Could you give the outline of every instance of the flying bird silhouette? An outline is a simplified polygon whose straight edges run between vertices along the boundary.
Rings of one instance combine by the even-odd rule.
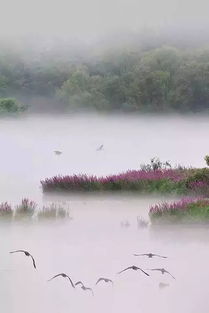
[[[108,282],[112,283],[113,286],[113,281],[110,279],[101,277],[101,278],[98,279],[95,285],[97,285],[99,282],[104,281],[106,283],[110,283]]]
[[[85,291],[89,291],[88,290],[92,292],[92,295],[94,295],[92,288],[87,287],[80,281],[79,281],[75,283],[75,286],[81,285],[81,289]]]
[[[97,151],[101,151],[103,149],[104,145],[103,144],[101,145],[97,148]]]
[[[176,278],[169,272],[163,268],[155,268],[153,269],[146,269],[148,270],[155,271],[159,271],[163,274],[167,273],[168,274],[174,279]]]
[[[31,257],[33,264],[33,266],[36,270],[36,265],[35,261],[33,257],[28,251],[22,250],[17,250],[9,252],[12,254],[12,253],[16,253],[21,252],[25,254],[26,256]]]
[[[61,155],[63,153],[60,151],[56,150],[53,152],[57,155]]]
[[[80,285],[84,286],[84,284],[80,281],[79,281],[75,283],[75,286]]]
[[[134,265],[132,266],[131,266],[117,273],[119,274],[127,270],[131,269],[136,271],[139,270],[145,274],[145,275],[150,276],[150,275],[140,268]]]
[[[54,276],[50,279],[47,281],[50,281],[54,279],[55,278],[59,277],[60,276],[64,278],[68,278],[70,282],[72,287],[75,288],[75,287],[70,277],[64,273],[59,273],[61,274],[58,274]]]
[[[134,254],[134,256],[147,256],[148,258],[157,257],[164,258],[168,258],[166,256],[162,256],[157,254],[150,253],[147,253],[143,254]]]

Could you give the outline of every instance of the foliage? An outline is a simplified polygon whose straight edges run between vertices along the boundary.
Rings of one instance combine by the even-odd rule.
[[[194,48],[188,49],[177,44],[172,46],[168,41],[167,45],[158,43],[151,46],[140,46],[136,44],[126,48],[114,49],[104,52],[93,54],[93,50],[87,54],[80,54],[76,57],[70,53],[47,51],[41,54],[35,53],[32,58],[25,57],[24,53],[1,49],[0,55],[0,112],[16,112],[22,109],[15,99],[4,101],[12,95],[20,99],[24,97],[38,96],[49,97],[61,108],[70,109],[80,108],[102,110],[115,110],[151,112],[191,111],[195,112],[208,110],[209,106],[209,48],[199,49]]]
[[[158,158],[155,157],[150,160],[150,165],[149,163],[147,164],[141,164],[140,167],[142,170],[147,171],[153,171],[151,170],[155,171],[155,170],[171,168],[171,165],[169,161],[163,162],[161,162],[159,158]]]
[[[31,200],[25,198],[23,199],[22,200],[21,204],[16,207],[16,215],[33,215],[36,207],[38,205],[33,201],[29,201]]]
[[[50,178],[41,181],[43,192],[57,191],[99,191],[112,190],[110,191],[119,190],[135,190],[143,192],[176,192],[180,193],[185,191],[185,186],[184,182],[186,178],[186,173],[184,170],[174,169],[158,169],[154,170],[147,171],[143,170],[130,170],[124,173],[102,177],[90,176],[84,175],[62,176],[57,176]]]
[[[202,198],[184,198],[179,201],[174,202],[170,203],[166,202],[152,206],[151,207],[149,213],[152,223],[165,222],[169,222],[190,221],[198,221],[196,220],[205,221],[209,221],[209,199],[205,198]]]
[[[26,108],[26,107],[20,104],[16,99],[10,98],[0,98],[0,114],[5,113],[16,113],[24,111]]]
[[[11,216],[13,215],[13,211],[11,205],[6,202],[2,203],[0,203],[0,214],[1,218],[3,216],[7,217],[5,216]]]
[[[204,159],[206,162],[207,166],[209,166],[209,155],[206,155]]]

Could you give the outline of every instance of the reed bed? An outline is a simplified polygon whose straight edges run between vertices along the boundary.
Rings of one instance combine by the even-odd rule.
[[[171,202],[172,203],[165,202],[151,206],[149,211],[149,215],[152,223],[168,221],[199,221],[205,221],[209,222],[209,199],[201,197],[193,198],[195,197],[189,197],[185,198],[180,199],[182,200]]]
[[[52,219],[69,218],[69,209],[59,205],[53,203],[47,206],[43,206],[42,208],[38,208],[37,204],[33,201],[30,200],[26,198],[24,198],[19,205],[12,207],[8,202],[4,202],[0,203],[0,219],[3,218],[7,218],[10,220],[32,219],[35,220]]]
[[[182,195],[187,195],[191,194],[198,195],[209,195],[209,169],[207,168],[198,169],[190,168],[175,168],[173,169],[142,170],[132,170],[116,175],[111,175],[104,177],[90,176],[82,174],[78,175],[56,176],[42,180],[41,183],[43,192],[63,192],[86,191],[135,191],[143,193],[170,193]]]
[[[166,169],[164,170],[155,170],[151,171],[139,170],[130,170],[124,173],[116,175],[112,175],[104,177],[91,176],[80,174],[81,175],[63,176],[55,176],[51,178],[47,178],[41,181],[43,192],[64,191],[100,191],[129,190],[146,191],[150,192],[155,191],[167,192],[167,191],[171,192],[173,190],[177,191],[182,189],[182,181],[186,180],[186,175],[184,170],[178,170]]]

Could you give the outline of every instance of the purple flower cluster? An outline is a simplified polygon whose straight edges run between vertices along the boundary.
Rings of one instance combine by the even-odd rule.
[[[166,213],[179,212],[187,211],[192,204],[197,204],[197,206],[199,206],[204,207],[209,206],[209,199],[206,199],[202,197],[195,198],[189,197],[185,197],[187,198],[182,198],[181,200],[174,202],[171,203],[165,202],[151,206],[149,212],[150,215],[161,215]]]
[[[209,186],[209,184],[204,181],[194,181],[189,183],[189,187],[193,190],[200,189],[208,188]]]
[[[10,205],[6,202],[2,203],[0,203],[0,213],[1,217],[3,215],[9,215],[13,213],[13,211],[11,205]]]
[[[56,176],[51,178],[47,178],[41,181],[42,186],[44,191],[49,190],[61,189],[62,190],[72,190],[87,189],[91,186],[94,186],[95,189],[113,183],[129,183],[134,182],[153,181],[166,180],[170,180],[174,182],[178,182],[182,180],[186,177],[185,171],[174,169],[160,169],[158,170],[147,171],[143,170],[130,170],[126,172],[116,175],[112,175],[104,177],[90,176],[84,175],[60,176]]]

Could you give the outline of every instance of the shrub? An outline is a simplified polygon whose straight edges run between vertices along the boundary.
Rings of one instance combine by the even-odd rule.
[[[166,169],[171,168],[171,165],[169,161],[163,162],[161,162],[159,158],[158,158],[155,157],[150,160],[150,165],[149,163],[147,164],[141,164],[140,166],[141,170],[148,171],[152,171]]]
[[[26,108],[26,106],[20,104],[16,99],[12,98],[0,98],[0,113],[15,113],[24,111]]]
[[[209,166],[209,155],[206,155],[204,159],[206,162],[207,166]]]

